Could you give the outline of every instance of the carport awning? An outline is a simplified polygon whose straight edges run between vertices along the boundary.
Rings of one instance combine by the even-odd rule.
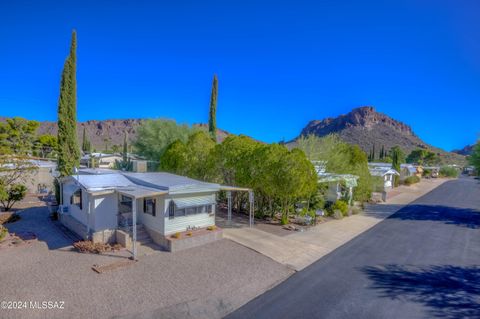
[[[200,196],[198,197],[193,197],[185,198],[173,199],[174,204],[175,203],[176,207],[181,209],[183,208],[199,206],[206,205],[211,205],[216,203],[215,199],[210,196]]]

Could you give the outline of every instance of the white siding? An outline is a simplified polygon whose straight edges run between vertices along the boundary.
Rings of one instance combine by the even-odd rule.
[[[166,197],[162,196],[155,197],[156,201],[156,216],[153,216],[144,212],[143,207],[143,199],[137,199],[137,220],[139,224],[147,225],[147,227],[163,234],[164,232],[164,213],[165,209],[164,206],[165,198]]]
[[[202,228],[210,226],[215,225],[215,210],[212,214],[206,213],[183,216],[175,217],[170,219],[168,215],[168,208],[171,200],[177,198],[188,198],[190,194],[184,194],[180,195],[170,196],[165,200],[164,212],[165,230],[164,235],[174,234],[172,233],[186,231],[188,226],[193,226],[197,227]],[[212,196],[212,201],[215,201],[215,197],[216,193],[209,193],[201,195]],[[198,196],[201,194],[195,193],[190,196]]]
[[[88,195],[84,189],[82,189],[82,209],[76,205],[70,204],[71,197],[74,191],[80,187],[73,188],[74,183],[70,182],[63,185],[63,200],[64,206],[68,206],[69,214],[84,225],[88,224],[87,223],[87,219],[88,199]]]
[[[93,213],[94,217],[94,227],[95,231],[98,231],[108,229],[116,229],[118,222],[117,218],[118,208],[117,194],[104,194],[106,195],[94,196],[91,197],[94,202],[94,209]]]

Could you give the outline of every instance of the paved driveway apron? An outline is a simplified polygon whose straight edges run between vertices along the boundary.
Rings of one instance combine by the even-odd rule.
[[[480,250],[480,186],[478,180],[471,178],[461,178],[446,183],[407,206],[361,235],[247,304],[228,316],[228,318],[431,318],[480,318]]]

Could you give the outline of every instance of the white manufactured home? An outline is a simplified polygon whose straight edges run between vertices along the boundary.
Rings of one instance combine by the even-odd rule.
[[[136,173],[97,169],[86,169],[80,171],[78,175],[69,176],[62,180],[62,205],[60,209],[60,219],[62,223],[83,238],[92,240],[96,242],[119,242],[126,245],[130,237],[136,238],[137,227],[141,225],[155,243],[168,249],[168,237],[173,234],[193,230],[204,229],[215,224],[216,195],[221,189],[220,184],[208,183],[168,173]]]

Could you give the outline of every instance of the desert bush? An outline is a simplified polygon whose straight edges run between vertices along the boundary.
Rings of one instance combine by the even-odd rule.
[[[337,210],[341,212],[344,216],[346,216],[348,212],[348,205],[345,201],[341,200],[337,200],[332,206],[332,208],[334,212]]]
[[[284,214],[282,214],[281,220],[280,224],[281,222],[281,225],[285,225],[289,224],[289,220],[288,215]]]
[[[106,252],[118,250],[122,247],[118,244],[111,245],[102,243],[94,243],[91,241],[78,241],[73,244],[73,245],[79,252],[84,253],[91,253],[100,254]]]
[[[415,176],[410,176],[405,179],[404,182],[405,185],[409,186],[416,183],[420,182],[420,178],[419,177],[414,175]]]
[[[444,166],[440,168],[439,175],[442,177],[447,177],[454,178],[458,177],[459,173],[459,172],[456,168],[449,166]]]
[[[217,229],[218,228],[214,225],[210,226],[209,225],[206,229],[210,231],[213,231]]]
[[[5,227],[1,226],[0,227],[0,241],[1,241],[7,236],[8,232],[8,231]]]

